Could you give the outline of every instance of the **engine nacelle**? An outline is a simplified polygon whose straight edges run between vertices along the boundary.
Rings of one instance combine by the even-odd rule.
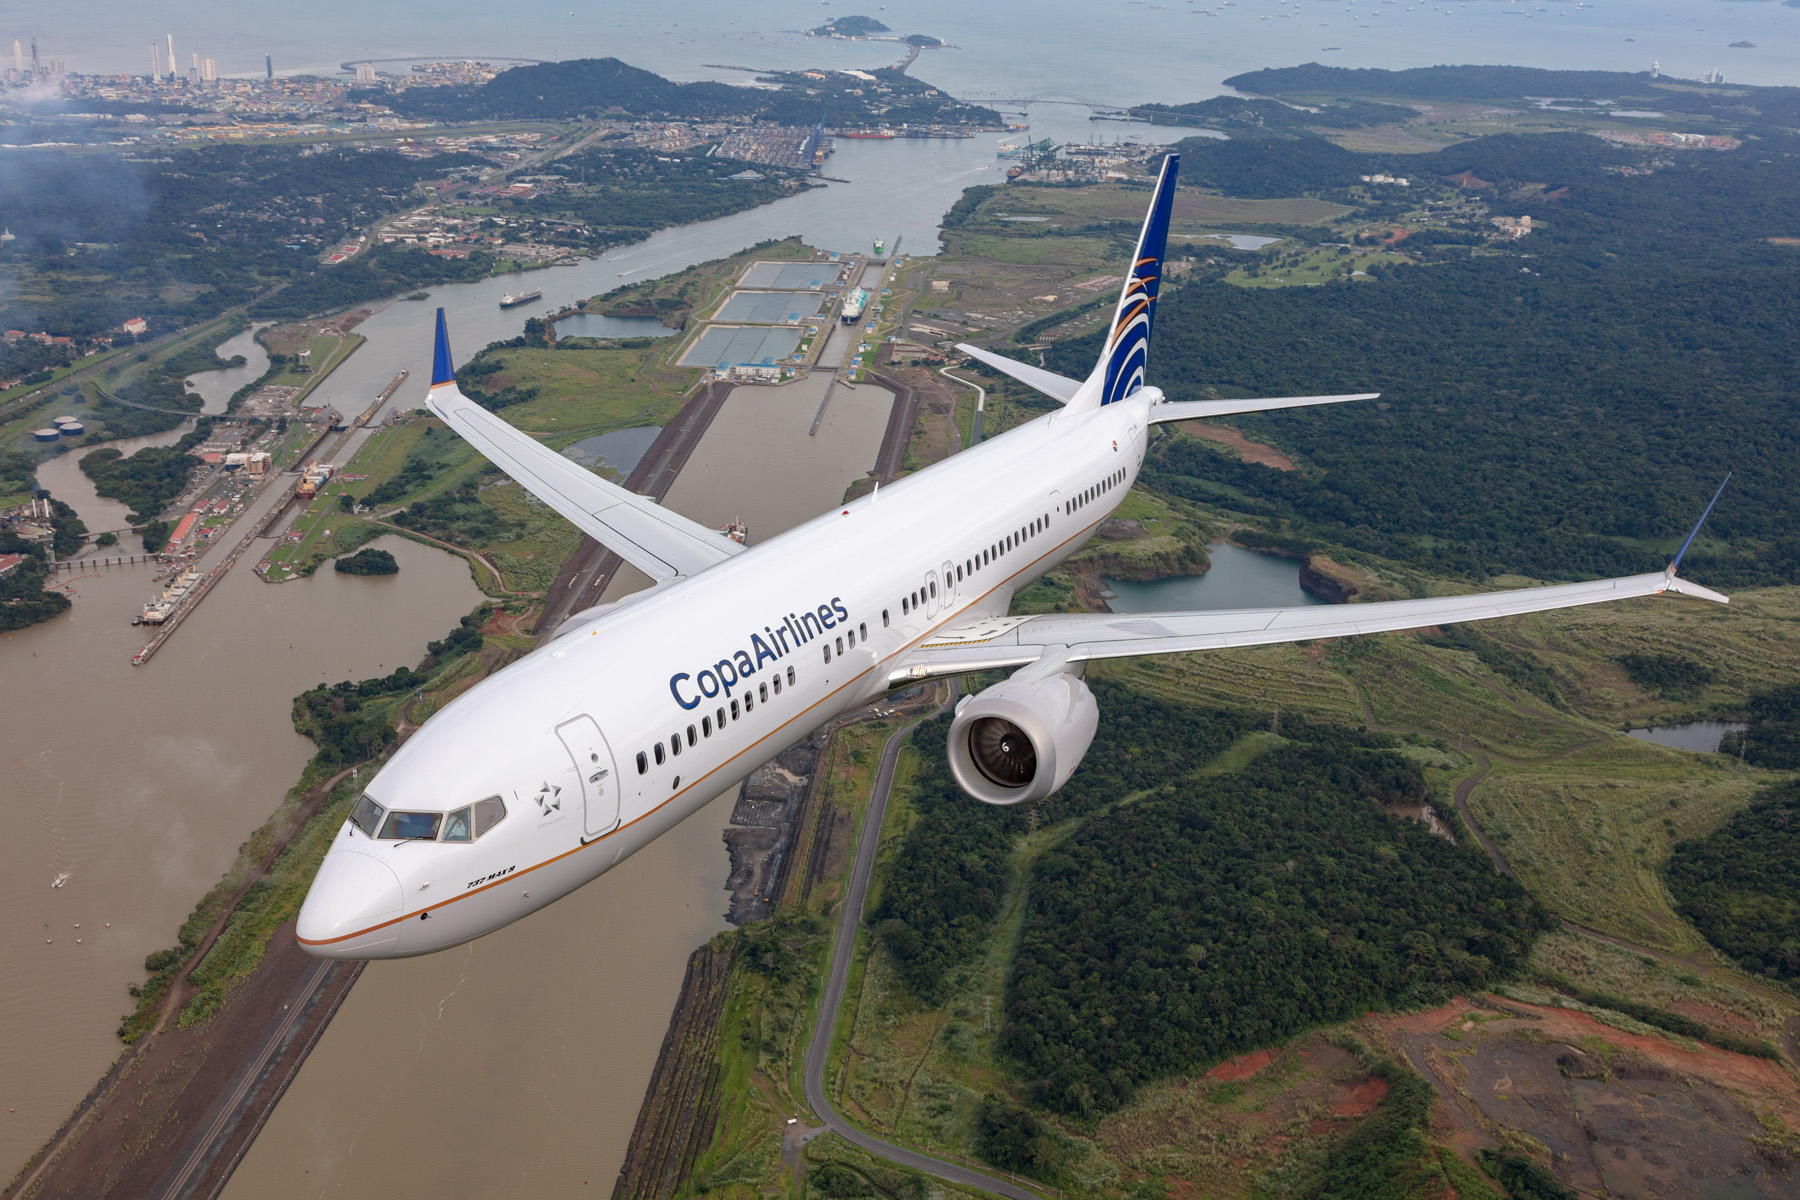
[[[948,760],[956,784],[973,797],[989,804],[1008,805],[1038,800],[1058,790],[1075,771],[1095,736],[1098,720],[1098,704],[1083,680],[1062,670],[1038,675],[1030,668],[960,703],[949,732]]]

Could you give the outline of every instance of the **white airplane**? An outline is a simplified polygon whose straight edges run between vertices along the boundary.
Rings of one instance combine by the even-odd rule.
[[[949,733],[949,765],[959,785],[978,801],[1012,805],[1050,795],[1075,771],[1097,731],[1098,705],[1080,676],[1090,660],[1276,643],[1439,625],[1671,592],[1727,601],[1674,573],[1700,525],[1663,573],[1521,590],[1397,602],[1235,611],[1007,616],[1012,596],[1077,551],[1132,487],[1152,424],[1367,398],[1371,395],[1172,402],[1143,380],[1178,164],[1168,156],[1096,368],[1081,382],[964,345],[968,354],[1062,402],[1063,407],[749,549],[593,474],[460,395],[440,309],[429,408],[532,493],[655,581],[648,590],[572,615],[541,648],[459,696],[411,737],[373,778],[327,854],[298,919],[298,941],[313,956],[362,959],[414,956],[465,943],[545,907],[618,864],[826,720],[919,681],[997,668],[1020,668],[1006,680],[960,702]]]

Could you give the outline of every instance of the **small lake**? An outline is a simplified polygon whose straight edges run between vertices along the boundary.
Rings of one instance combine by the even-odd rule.
[[[1324,604],[1322,600],[1304,591],[1299,584],[1300,560],[1260,554],[1222,542],[1208,547],[1212,563],[1205,575],[1181,576],[1148,582],[1104,579],[1113,594],[1107,597],[1108,606],[1116,613],[1148,613],[1166,611],[1294,607]]]
[[[661,430],[661,426],[643,426],[613,431],[583,439],[562,449],[563,455],[591,469],[615,472],[621,480],[634,470]]]
[[[1667,747],[1696,752],[1717,753],[1726,735],[1747,729],[1749,724],[1742,722],[1698,721],[1678,725],[1628,729],[1627,736]]]
[[[558,337],[586,337],[612,339],[673,336],[677,331],[664,325],[656,317],[616,317],[590,313],[575,313],[558,319],[555,324]]]

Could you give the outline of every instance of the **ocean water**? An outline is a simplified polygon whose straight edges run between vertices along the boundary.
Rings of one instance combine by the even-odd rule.
[[[1244,70],[1317,61],[1358,67],[1493,63],[1578,69],[1642,70],[1659,60],[1664,71],[1692,78],[1719,67],[1730,81],[1765,84],[1800,83],[1800,10],[1769,0],[1604,0],[1593,5],[1567,0],[1157,0],[696,0],[661,7],[620,1],[495,3],[461,0],[383,5],[337,0],[294,5],[226,0],[107,0],[55,5],[8,0],[0,6],[0,41],[37,38],[45,59],[63,58],[73,71],[142,73],[148,69],[150,43],[174,35],[177,61],[185,67],[191,53],[214,57],[223,74],[261,75],[266,51],[281,72],[334,73],[343,60],[417,56],[563,58],[612,55],[676,79],[749,80],[752,76],[706,64],[764,67],[876,67],[898,59],[894,44],[810,39],[801,32],[833,17],[865,12],[900,32],[941,36],[956,48],[924,52],[913,72],[965,98],[988,101],[1041,97],[1115,105],[1149,101],[1181,102],[1218,94],[1224,78]]]

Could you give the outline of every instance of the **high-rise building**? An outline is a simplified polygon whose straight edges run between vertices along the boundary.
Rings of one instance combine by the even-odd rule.
[[[59,57],[55,60],[54,69],[54,73],[56,77],[61,78],[66,75],[65,62],[63,58]]]
[[[151,76],[152,80],[160,80],[163,76],[163,71],[161,55],[161,47],[153,41],[150,46]]]
[[[168,77],[171,82],[175,80],[178,72],[177,59],[172,34],[166,34],[167,66]]]
[[[359,85],[374,85],[377,81],[376,71],[372,63],[358,63],[355,68],[355,82]]]
[[[266,53],[265,58],[265,64],[266,80],[272,83],[273,77],[272,53]]]
[[[42,72],[39,55],[37,40],[34,36],[31,42],[31,72],[34,77],[41,76]]]
[[[1660,64],[1659,60],[1653,60],[1650,73],[1652,79],[1656,79],[1660,77]]]
[[[215,59],[208,57],[200,59],[199,68],[201,81],[205,83],[215,83],[217,79],[216,64]]]
[[[23,47],[20,41],[15,39],[13,43],[13,69],[15,72],[22,73],[24,69]]]

